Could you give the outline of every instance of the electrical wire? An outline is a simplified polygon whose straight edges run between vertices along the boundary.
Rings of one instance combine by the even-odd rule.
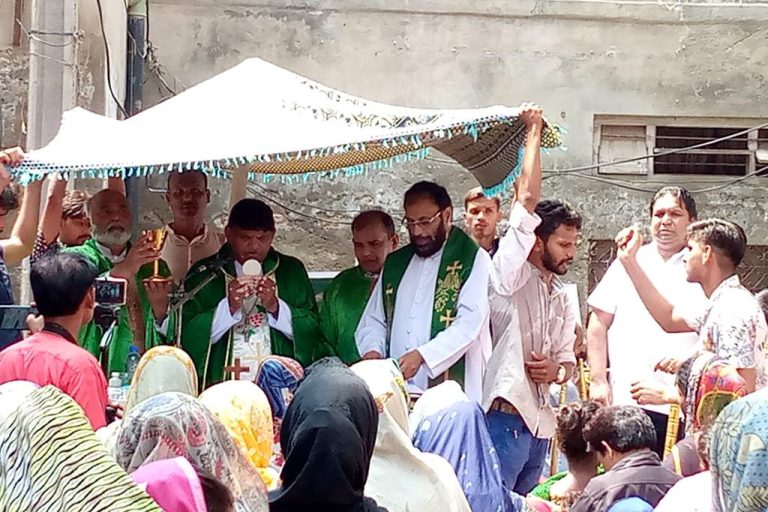
[[[314,205],[307,203],[302,202],[289,198],[285,198],[290,202],[295,205],[300,206],[311,208],[316,210],[331,213],[337,213],[346,215],[359,213],[362,210],[358,209],[332,209]],[[265,193],[273,196],[277,196],[277,193],[259,184],[255,183],[250,185],[253,186],[258,187],[261,191]]]
[[[618,165],[662,157],[675,154],[683,153],[709,146],[748,134],[750,132],[762,129],[768,127],[768,122],[725,136],[715,139],[705,141],[694,145],[672,149],[657,153],[648,154],[636,157],[609,162],[604,162],[582,166],[563,169],[556,169],[544,171],[546,175],[544,179],[554,176],[567,174],[582,173],[597,169],[601,167]],[[440,163],[460,166],[461,164],[453,160],[442,159],[428,156],[425,159]]]
[[[74,44],[76,44],[81,35],[80,33],[55,33],[57,34],[50,33],[44,35],[54,35],[60,37],[70,37],[73,39],[65,43],[52,43],[43,39],[32,33],[24,26],[20,19],[17,18],[15,21],[28,39],[49,47],[58,48],[65,48]]]
[[[111,95],[117,106],[125,118],[129,118],[129,115],[123,104],[118,99],[113,88],[111,78],[111,58],[109,45],[105,29],[101,0],[96,0],[98,10],[101,32],[105,48],[106,64],[106,81]]]
[[[302,217],[330,224],[345,225],[352,225],[352,221],[339,221],[326,219],[302,212],[292,208],[277,200],[261,192],[251,185],[247,186],[248,190],[265,200],[274,204],[286,211]]]

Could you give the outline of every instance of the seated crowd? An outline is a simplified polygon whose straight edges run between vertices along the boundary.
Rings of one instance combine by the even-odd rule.
[[[350,226],[356,265],[338,274],[318,299],[303,262],[272,247],[278,227],[271,207],[250,197],[233,204],[222,232],[204,219],[211,196],[205,172],[170,173],[165,197],[173,220],[132,240],[133,218],[120,179],[90,197],[53,176],[41,216],[41,181],[27,185],[10,238],[0,241],[0,306],[15,304],[7,267],[31,255],[30,285],[36,310],[26,329],[0,330],[0,510],[69,510],[211,512],[319,511],[326,512],[729,511],[768,511],[768,481],[764,456],[768,435],[765,354],[767,293],[754,296],[740,285],[736,272],[746,249],[746,234],[737,224],[717,219],[696,222],[695,203],[684,188],[662,188],[651,203],[652,242],[646,245],[635,228],[617,236],[618,258],[589,300],[592,314],[586,327],[592,373],[591,396],[550,406],[551,390],[588,386],[576,360],[583,355],[578,308],[561,279],[575,258],[583,218],[564,201],[541,199],[541,109],[529,105],[520,115],[526,129],[524,158],[506,233],[497,237],[501,203],[475,188],[464,198],[466,232],[453,225],[453,204],[447,190],[434,182],[418,182],[405,192],[403,225],[410,242],[402,246],[393,217],[378,209],[359,213]],[[0,153],[0,216],[19,206],[7,167],[20,163],[23,153],[14,149]],[[617,346],[616,331],[630,331],[629,308],[639,312],[638,333],[681,344],[650,343],[647,350]],[[105,279],[125,282],[125,303],[106,306],[97,300],[96,282]],[[545,477],[544,462],[552,444],[565,456],[565,470]],[[121,401],[111,396],[115,378],[127,389]],[[681,311],[680,296],[689,301],[690,311]]]

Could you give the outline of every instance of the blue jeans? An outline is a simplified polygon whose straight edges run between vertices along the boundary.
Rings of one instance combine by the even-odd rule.
[[[516,493],[525,496],[538,484],[542,471],[550,440],[535,437],[525,424],[521,416],[492,410],[486,414],[489,431],[500,460],[502,477],[507,487]]]

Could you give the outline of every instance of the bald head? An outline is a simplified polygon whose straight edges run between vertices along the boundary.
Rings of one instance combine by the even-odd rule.
[[[130,238],[132,229],[132,217],[126,197],[118,191],[110,189],[105,189],[94,195],[87,203],[87,209],[92,225],[94,240],[111,247],[125,245]]]

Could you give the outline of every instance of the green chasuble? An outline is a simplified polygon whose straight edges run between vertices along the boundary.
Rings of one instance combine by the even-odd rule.
[[[454,227],[451,231],[442,253],[434,294],[434,305],[430,321],[432,338],[452,324],[456,317],[459,293],[472,271],[479,246],[461,230]],[[388,330],[391,330],[398,288],[415,252],[411,243],[399,249],[388,256],[382,272],[382,286],[383,302]],[[463,387],[465,374],[464,356],[448,370],[450,379],[459,382]],[[391,333],[387,334],[385,357],[391,357],[390,351]],[[430,381],[430,386],[437,384],[446,379],[444,375]]]
[[[126,359],[131,347],[134,343],[136,336],[133,331],[127,306],[122,306],[119,311],[118,320],[108,352],[108,372],[126,372]],[[143,322],[145,334],[144,345],[146,350],[163,343],[163,338],[156,330],[154,317],[146,293],[143,280],[151,276],[153,272],[153,263],[142,266],[134,278],[140,304],[142,319],[137,320]],[[103,254],[94,240],[90,239],[82,245],[64,249],[64,251],[81,254],[97,267],[100,277],[113,270],[114,265],[110,259]],[[81,329],[78,338],[79,344],[100,360],[100,344],[104,333],[103,329],[92,321]],[[165,277],[170,277],[170,272],[168,266],[164,261],[160,259],[160,274]],[[126,295],[130,301],[130,285]]]
[[[226,243],[218,254],[200,261],[190,271],[185,279],[185,290],[190,291],[200,284],[215,271],[215,277],[200,290],[183,308],[182,329],[182,346],[194,361],[202,389],[225,379],[225,367],[231,365],[232,339],[233,328],[214,344],[209,343],[214,315],[218,305],[227,295],[227,285],[236,275],[235,260],[230,246]],[[270,250],[262,266],[265,277],[271,275],[277,283],[277,294],[291,309],[293,341],[277,330],[270,328],[272,354],[293,358],[306,367],[325,354],[325,346],[319,324],[319,316],[313,288],[306,269],[299,259]],[[226,262],[219,270],[210,270],[207,265],[217,260]]]
[[[332,280],[324,291],[321,309],[321,325],[325,339],[337,356],[347,365],[351,365],[361,360],[356,344],[355,333],[367,303],[374,282],[373,278],[368,276],[360,267],[356,266],[345,270],[340,273]]]

